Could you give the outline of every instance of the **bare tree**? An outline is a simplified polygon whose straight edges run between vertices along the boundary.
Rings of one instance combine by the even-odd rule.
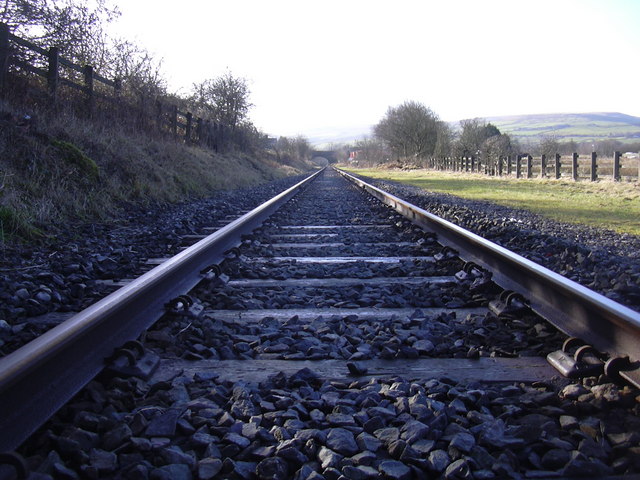
[[[124,92],[152,96],[164,94],[166,89],[164,78],[160,71],[160,63],[145,49],[128,40],[111,37],[108,33],[107,26],[121,14],[116,7],[111,5],[111,0],[97,0],[90,2],[83,0],[3,0],[0,4],[0,21],[8,24],[13,33],[26,38],[44,47],[58,47],[65,58],[81,65],[92,65],[102,76],[121,79]],[[75,75],[79,77],[81,73],[70,71],[68,75]]]
[[[389,151],[385,144],[381,139],[374,137],[365,137],[360,140],[356,141],[351,151],[355,153],[355,160],[357,160],[359,164],[363,164],[374,165],[384,163],[389,157]]]
[[[439,118],[431,109],[418,102],[408,101],[397,107],[389,107],[385,116],[374,128],[375,136],[385,142],[397,157],[412,157],[417,158],[432,155],[435,149],[438,133]]]
[[[110,55],[110,60],[109,71],[111,76],[121,80],[125,91],[138,95],[146,95],[151,97],[166,94],[166,81],[161,71],[161,62],[157,60],[147,51],[143,48],[125,39],[118,39],[113,41],[114,46]]]
[[[572,139],[570,139],[570,140],[562,142],[559,146],[561,150],[557,153],[560,153],[564,155],[567,155],[578,151],[578,144]]]
[[[446,122],[440,121],[438,124],[437,139],[433,155],[440,158],[449,156],[452,152],[453,147],[454,135],[452,130]]]
[[[109,63],[110,57],[109,53],[110,45],[105,27],[120,14],[116,6],[110,6],[110,0],[96,0],[91,4],[82,0],[4,0],[0,5],[0,21],[7,24],[14,33],[46,47],[54,46],[59,48],[67,59],[82,64],[90,64],[99,69],[104,69]]]
[[[601,140],[594,144],[596,153],[600,156],[605,156],[612,157],[615,151],[622,150],[626,147],[622,142],[614,139],[607,139],[605,140]],[[592,149],[593,152],[593,146]]]
[[[253,106],[249,101],[250,93],[247,80],[241,77],[236,77],[230,72],[226,72],[223,76],[207,80],[193,86],[193,93],[190,100],[194,108],[200,116],[220,122],[235,131],[247,118],[249,110]]]
[[[485,140],[481,145],[481,149],[484,157],[489,160],[496,160],[501,157],[512,154],[514,150],[510,136],[507,134],[500,134],[498,135],[493,135]]]
[[[300,135],[294,138],[281,137],[275,142],[274,149],[279,162],[287,164],[296,163],[302,161],[309,160],[313,149],[306,137]]]
[[[553,136],[543,136],[539,144],[538,150],[540,154],[544,154],[548,158],[553,158],[555,154],[560,152],[560,145],[557,137]]]
[[[476,118],[460,121],[461,129],[460,136],[455,146],[456,154],[462,156],[467,156],[476,155],[480,153],[484,142],[490,137],[501,134],[498,128],[482,119]]]

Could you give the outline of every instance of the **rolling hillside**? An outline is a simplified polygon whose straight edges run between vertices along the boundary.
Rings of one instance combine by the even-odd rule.
[[[545,136],[553,136],[560,140],[572,140],[579,142],[610,140],[617,140],[625,142],[640,142],[640,118],[620,113],[601,112],[597,113],[534,114],[530,115],[491,117],[487,117],[487,120],[497,126],[501,131],[521,140],[535,141]]]
[[[519,140],[527,142],[536,142],[544,137],[553,136],[562,141],[573,140],[578,143],[584,142],[610,140],[618,140],[624,142],[640,142],[640,117],[617,113],[598,112],[600,113],[580,113],[536,114],[511,116],[483,117],[488,121],[497,126],[501,132],[507,133]],[[373,125],[357,125],[359,126],[336,128],[320,128],[305,132],[307,137],[316,148],[330,148],[333,143],[350,143],[372,134]],[[454,130],[459,130],[460,126],[459,121],[448,122]]]

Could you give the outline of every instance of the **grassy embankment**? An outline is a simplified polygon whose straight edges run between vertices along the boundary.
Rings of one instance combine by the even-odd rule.
[[[69,117],[53,117],[27,127],[21,125],[6,111],[12,111],[5,104],[0,122],[0,242],[12,237],[35,238],[47,235],[49,227],[56,224],[111,220],[122,216],[128,205],[178,202],[211,194],[217,190],[234,189],[250,186],[309,169],[311,165],[301,164],[290,166],[279,164],[272,158],[245,154],[217,154],[212,151],[170,140],[149,138],[114,126],[82,121]]]
[[[489,121],[497,127],[504,133],[508,133],[514,138],[535,143],[547,137],[551,136],[560,141],[573,140],[577,142],[598,142],[616,140],[623,143],[637,143],[640,130],[640,124],[638,117],[612,112],[594,113],[568,113],[521,115],[489,118]]]
[[[482,175],[418,170],[358,169],[344,168],[358,174],[375,178],[397,181],[416,186],[429,191],[453,194],[464,198],[489,201],[502,205],[525,209],[562,222],[583,224],[601,228],[611,229],[621,233],[640,235],[640,185],[636,183],[604,181],[595,182],[565,180],[517,179],[489,177]]]

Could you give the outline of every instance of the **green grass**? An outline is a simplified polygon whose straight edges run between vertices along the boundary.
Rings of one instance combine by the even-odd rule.
[[[76,167],[85,174],[94,180],[99,180],[99,168],[95,162],[95,161],[90,158],[79,148],[75,145],[69,142],[57,140],[53,140],[52,144],[59,149],[65,160]]]
[[[504,133],[508,133],[514,137],[530,140],[538,140],[543,136],[554,136],[561,140],[573,139],[577,141],[594,141],[617,140],[628,143],[637,142],[640,131],[640,126],[635,118],[614,113],[590,113],[585,114],[543,114],[489,118],[489,120]]]
[[[4,242],[8,239],[12,238],[16,236],[23,238],[37,238],[42,237],[42,232],[37,228],[33,226],[12,209],[6,206],[0,205],[0,243]]]
[[[398,181],[419,187],[428,191],[453,194],[464,198],[489,201],[501,205],[525,209],[562,222],[574,223],[609,229],[622,233],[640,235],[640,185],[636,183],[615,183],[610,181],[590,182],[576,182],[564,180],[516,179],[502,179],[475,174],[461,174],[422,170],[350,169],[352,172],[374,178]]]

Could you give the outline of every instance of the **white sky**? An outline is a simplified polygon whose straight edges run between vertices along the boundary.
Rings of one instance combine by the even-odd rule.
[[[116,25],[121,35],[136,42],[163,60],[162,68],[171,90],[187,95],[192,84],[228,71],[249,81],[253,106],[250,116],[257,128],[272,135],[294,135],[321,129],[373,125],[381,119],[388,108],[410,99],[426,104],[444,120],[517,114],[612,111],[640,116],[640,0],[180,0],[115,0],[123,14]]]

